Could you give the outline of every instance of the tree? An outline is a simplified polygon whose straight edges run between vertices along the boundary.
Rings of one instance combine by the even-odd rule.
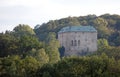
[[[64,55],[65,49],[63,46],[59,48],[60,56],[61,57],[65,56]]]
[[[117,36],[114,40],[114,41],[116,45],[116,46],[120,46],[120,36]]]
[[[108,41],[105,39],[98,39],[98,49],[104,48],[109,46]]]
[[[2,58],[2,64],[1,62],[2,67],[1,71],[0,72],[1,72],[0,76],[2,77],[3,75],[3,77],[7,75],[9,77],[24,77],[25,75],[25,71],[23,65],[23,63],[20,57],[15,55],[14,56],[10,56],[8,57]]]
[[[108,39],[108,38],[110,35],[110,30],[107,28],[108,24],[108,22],[104,19],[99,17],[97,18],[92,21],[93,22],[92,26],[93,24],[96,29],[97,29],[98,33],[98,38],[103,38]]]
[[[20,39],[19,44],[20,42],[20,47],[21,53],[26,53],[28,51],[32,50],[32,48],[38,49],[42,48],[42,43],[40,42],[39,41],[36,37],[29,36],[25,35],[27,36],[21,36]]]
[[[39,61],[41,65],[44,64],[48,63],[49,61],[49,56],[46,54],[45,49],[41,48],[43,49],[39,49],[35,54],[36,61],[37,59]]]
[[[48,43],[52,40],[56,40],[56,34],[53,32],[49,32],[46,38],[45,37],[45,42]]]
[[[98,38],[100,39],[103,38],[107,39],[110,45],[116,46],[116,43],[116,42],[112,40],[116,40],[116,36],[115,39],[113,36],[117,34],[119,31],[120,16],[119,15],[115,15],[105,14],[104,15],[98,16],[94,15],[90,15],[77,17],[70,17],[64,18],[57,20],[52,20],[46,23],[43,23],[41,26],[40,24],[38,29],[38,25],[36,25],[37,29],[35,27],[35,30],[34,30],[36,34],[39,38],[40,40],[45,41],[47,36],[47,34],[48,36],[50,32],[54,32],[57,37],[57,33],[64,27],[68,26],[81,25],[86,26],[84,25],[89,25],[94,26],[97,30],[98,34]],[[117,44],[118,47],[120,45],[118,44]]]
[[[32,35],[35,35],[35,33],[32,28],[31,29],[29,25],[21,24],[20,24],[14,28],[13,31],[14,35],[17,36]]]
[[[23,60],[25,72],[25,77],[35,77],[37,69],[38,69],[39,66],[40,68],[39,62],[34,58],[30,56],[28,56],[24,59]]]
[[[4,57],[9,55],[18,54],[19,49],[18,51],[19,47],[18,44],[19,46],[19,39],[18,39],[13,36],[9,34],[0,34],[0,57]]]
[[[60,47],[59,44],[59,42],[55,40],[51,40],[47,45],[46,48],[46,52],[49,56],[49,62],[51,63],[55,63],[59,61],[60,60],[60,56],[58,48]]]
[[[50,72],[44,72],[42,77],[50,77],[52,76],[48,73]]]
[[[46,55],[45,49],[42,48],[37,50],[35,49],[30,50],[32,51],[28,51],[26,55],[28,56],[32,56],[33,57],[39,62],[41,66],[49,62],[49,57],[47,53]]]

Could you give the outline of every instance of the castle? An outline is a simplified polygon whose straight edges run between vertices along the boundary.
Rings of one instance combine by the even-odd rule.
[[[58,39],[60,43],[60,45],[64,47],[65,49],[64,56],[79,55],[83,55],[87,53],[91,53],[95,51],[97,51],[97,31],[94,27],[90,26],[67,26],[69,27],[65,27],[61,29],[58,33]]]

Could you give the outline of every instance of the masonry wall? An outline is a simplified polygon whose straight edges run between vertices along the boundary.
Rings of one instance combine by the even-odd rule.
[[[80,55],[84,53],[97,51],[97,32],[66,32],[62,33],[58,33],[58,40],[60,41],[60,45],[65,47],[65,51],[64,55],[66,56],[71,55]]]

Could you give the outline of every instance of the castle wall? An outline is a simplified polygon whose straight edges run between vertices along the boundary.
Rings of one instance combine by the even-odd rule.
[[[64,33],[59,33],[58,35],[58,39],[60,42],[61,46],[64,46],[65,48],[65,54],[64,52],[65,56],[70,55],[77,55],[87,52],[92,52],[97,51],[97,32],[62,32]]]

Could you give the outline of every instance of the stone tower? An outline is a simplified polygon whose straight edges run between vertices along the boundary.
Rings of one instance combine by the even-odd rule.
[[[58,33],[58,39],[60,43],[60,45],[64,47],[65,49],[64,55],[66,56],[75,55],[83,55],[87,53],[91,53],[92,52],[97,51],[97,31],[94,27],[90,26],[67,26],[69,27],[65,27],[61,29]]]

